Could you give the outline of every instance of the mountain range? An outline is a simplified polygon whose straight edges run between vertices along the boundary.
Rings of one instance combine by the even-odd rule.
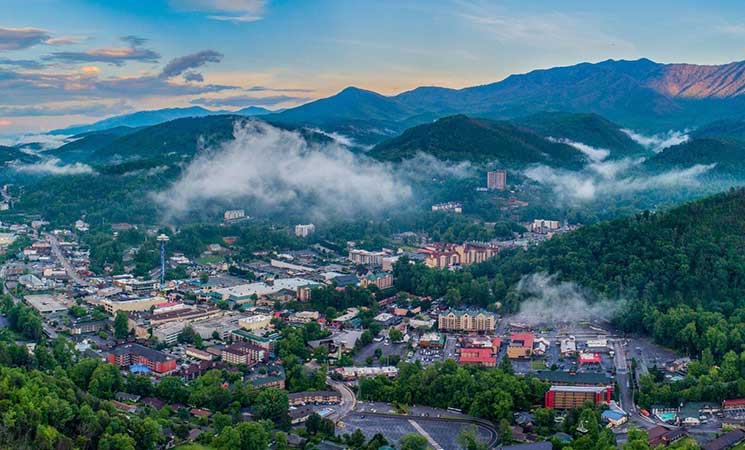
[[[459,114],[492,119],[512,119],[546,111],[594,113],[627,127],[650,132],[690,129],[720,120],[742,120],[745,116],[745,61],[721,65],[663,64],[646,59],[633,60],[613,60],[536,70],[524,74],[512,75],[498,82],[459,89],[425,86],[390,96],[351,86],[334,95],[278,112],[250,106],[237,112],[213,111],[201,107],[179,108],[140,112],[111,118],[88,125],[65,128],[52,133],[69,135],[119,126],[140,127],[184,117],[198,117],[217,114],[262,115],[277,123],[316,127],[345,134],[364,144],[376,144],[412,126],[430,122],[444,116]]]

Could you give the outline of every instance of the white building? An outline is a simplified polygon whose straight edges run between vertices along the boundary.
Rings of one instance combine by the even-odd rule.
[[[381,251],[377,252],[370,251],[358,249],[353,249],[349,251],[349,259],[352,263],[356,264],[372,266],[382,266],[383,259],[386,255],[386,253]]]
[[[239,210],[226,210],[224,213],[224,221],[228,222],[242,219],[246,217],[245,210],[241,209]]]
[[[315,227],[312,223],[310,224],[300,224],[296,225],[294,231],[296,236],[304,238],[307,237],[315,232]]]

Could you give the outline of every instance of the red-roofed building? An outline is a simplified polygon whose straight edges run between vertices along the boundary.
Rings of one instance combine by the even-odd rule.
[[[462,348],[460,351],[459,364],[474,364],[486,367],[496,367],[496,359],[493,355],[492,349],[488,348]]]
[[[723,401],[722,406],[723,411],[738,411],[745,410],[745,399],[729,399]]]
[[[494,337],[492,340],[492,347],[495,352],[497,352],[500,348],[502,344],[502,339],[499,337]]]
[[[599,353],[580,353],[578,357],[578,362],[581,364],[599,364],[603,361]]]

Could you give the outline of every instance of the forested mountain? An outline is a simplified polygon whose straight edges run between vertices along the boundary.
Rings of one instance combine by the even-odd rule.
[[[740,177],[745,176],[745,142],[733,139],[702,138],[688,141],[684,143],[666,148],[646,161],[645,166],[652,170],[668,170],[672,168],[686,168],[697,164],[712,165],[709,176],[725,176]]]
[[[544,111],[589,112],[599,114],[627,127],[655,132],[696,127],[717,120],[741,117],[745,106],[745,63],[738,62],[724,65],[660,64],[646,58],[633,61],[615,60],[538,70],[512,76],[494,83],[460,89],[426,86],[389,97],[355,88],[348,88],[336,95],[287,110],[274,116],[280,121],[346,129],[351,136],[360,134],[371,140],[377,135],[379,141],[402,130],[395,122],[402,122],[408,126],[429,122],[435,118],[460,113],[474,116],[498,119],[520,117]]]
[[[566,139],[596,147],[610,150],[610,158],[618,158],[630,156],[648,155],[649,151],[637,142],[630,138],[628,134],[622,131],[620,126],[597,114],[591,113],[543,112],[513,119],[510,121],[530,129],[543,136]]]
[[[745,120],[741,119],[733,119],[731,120],[723,120],[714,122],[703,126],[691,132],[691,136],[698,138],[714,137],[717,138],[727,138],[745,140]]]
[[[421,125],[408,129],[399,136],[376,146],[368,154],[373,157],[383,160],[397,161],[410,158],[420,151],[444,160],[487,162],[496,161],[511,167],[518,167],[533,163],[543,163],[556,166],[577,168],[583,164],[584,158],[581,152],[568,145],[549,141],[531,131],[508,122],[471,118],[461,114],[440,119],[431,124]]]

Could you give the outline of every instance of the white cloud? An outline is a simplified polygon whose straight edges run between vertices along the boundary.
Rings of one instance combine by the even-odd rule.
[[[254,22],[263,19],[266,4],[266,0],[170,0],[171,6],[178,10],[203,12],[208,13],[208,18],[220,21],[228,21],[237,23],[248,22]]]
[[[81,163],[77,163],[65,165],[57,158],[51,158],[35,164],[16,164],[12,166],[17,172],[36,174],[63,175],[70,175],[93,174],[96,172],[91,167],[86,164]]]
[[[559,138],[547,137],[547,140],[553,142],[566,144],[575,148],[587,156],[592,161],[596,162],[605,160],[610,154],[610,150],[602,148],[597,148],[580,142],[576,142],[565,138]]]
[[[671,130],[665,133],[661,133],[649,136],[643,135],[632,130],[628,129],[621,129],[621,131],[625,133],[633,140],[649,150],[658,153],[668,147],[687,142],[690,138],[687,134],[688,130],[680,131]]]
[[[233,138],[212,149],[207,149],[187,166],[182,175],[170,188],[155,195],[155,199],[162,205],[170,218],[175,218],[214,202],[250,202],[265,210],[299,207],[320,220],[326,217],[350,217],[365,213],[381,212],[406,200],[412,195],[410,187],[393,175],[391,167],[353,153],[337,143],[309,144],[299,133],[282,130],[259,121],[248,120],[236,123]]]

